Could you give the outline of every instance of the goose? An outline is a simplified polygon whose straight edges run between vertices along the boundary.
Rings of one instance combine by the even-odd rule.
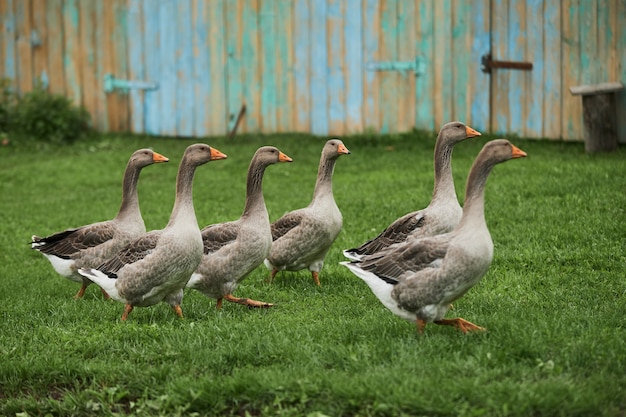
[[[451,159],[454,146],[464,140],[481,135],[481,133],[466,125],[461,122],[456,121],[445,124],[441,129],[436,140],[434,155],[434,188],[431,201],[426,208],[409,213],[397,219],[377,236],[358,247],[342,251],[345,257],[352,260],[357,260],[366,255],[372,254],[396,243],[402,242],[410,238],[416,238],[435,235],[448,232],[458,224],[462,214],[462,210],[456,195],[451,168]]]
[[[422,333],[426,323],[453,326],[465,333],[469,331],[484,331],[485,329],[461,318],[443,319],[451,303],[461,297],[484,276],[490,266],[493,255],[493,244],[484,216],[484,193],[487,177],[495,165],[511,159],[525,157],[527,154],[503,138],[486,143],[475,160],[469,172],[461,221],[451,232],[434,236],[417,239],[394,245],[377,253],[363,257],[360,261],[340,262],[365,282],[385,307],[400,317],[416,323],[418,332]]]
[[[147,231],[140,211],[137,188],[138,179],[142,168],[155,163],[167,162],[168,158],[149,149],[141,149],[134,152],[129,159],[124,173],[122,191],[122,202],[116,217],[111,220],[94,223],[56,233],[46,237],[40,237],[35,235],[31,236],[31,248],[40,252],[49,260],[57,273],[70,280],[82,284],[74,298],[79,299],[84,296],[86,288],[92,282],[76,272],[80,268],[97,267],[134,239]],[[103,296],[109,297],[103,290]]]
[[[203,246],[193,204],[193,178],[197,167],[213,160],[225,159],[227,155],[205,144],[195,144],[187,147],[179,166],[176,182],[176,195],[173,209],[168,223],[164,229],[151,231],[142,235],[123,248],[109,260],[96,268],[82,268],[77,271],[104,289],[114,300],[124,303],[125,307],[121,320],[125,321],[133,308],[150,306],[162,301],[168,303],[179,317],[183,317],[181,305],[185,285],[201,260]]]
[[[208,297],[217,299],[217,309],[222,308],[222,299],[251,307],[271,307],[271,304],[245,298],[237,298],[232,294],[247,274],[260,265],[268,254],[272,243],[269,217],[262,191],[262,182],[265,170],[270,165],[281,162],[292,162],[291,158],[273,146],[265,146],[258,149],[251,160],[247,175],[247,186],[245,206],[241,217],[234,221],[210,225],[201,230],[204,247],[204,254],[198,267],[189,280],[186,287],[195,289]]]
[[[342,215],[334,199],[332,188],[332,178],[336,161],[342,155],[351,153],[340,139],[332,139],[327,141],[322,150],[315,187],[312,200],[307,207],[292,211],[285,214],[271,225],[273,243],[269,254],[263,263],[270,271],[270,282],[275,276],[277,272],[283,270],[296,271],[308,268],[311,272],[314,282],[319,286],[319,273],[323,266],[325,257],[332,244],[342,229]]]

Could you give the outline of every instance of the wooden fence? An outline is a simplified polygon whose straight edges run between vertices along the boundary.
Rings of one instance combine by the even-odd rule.
[[[436,130],[448,120],[461,120],[482,131],[512,133],[528,137],[583,140],[581,98],[570,95],[569,86],[614,81],[626,82],[626,0],[137,0],[0,0],[0,76],[13,79],[16,90],[24,93],[40,82],[50,91],[68,96],[88,109],[98,129],[176,136],[223,135],[230,130],[243,103],[247,109],[240,132],[308,132],[321,135],[342,135],[369,130],[386,133],[419,129]],[[493,69],[490,74],[481,70],[481,58],[490,53],[492,59],[532,63],[532,71]],[[626,117],[619,117],[619,140],[626,143]],[[618,94],[618,113],[626,116],[626,93]]]

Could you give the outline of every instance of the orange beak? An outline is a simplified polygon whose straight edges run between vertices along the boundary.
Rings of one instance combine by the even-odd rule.
[[[468,138],[476,137],[477,136],[481,136],[481,133],[472,128],[468,126],[466,126],[466,133]]]
[[[157,153],[158,152],[153,152],[153,161],[154,163],[167,162],[169,161],[169,159],[161,154]]]
[[[512,158],[519,158],[526,157],[527,155],[526,153],[517,147],[513,145],[511,145],[512,147]]]
[[[210,149],[211,153],[211,160],[215,160],[226,159],[227,157],[227,155],[216,149],[211,147]]]
[[[282,152],[280,152],[279,155],[279,161],[282,162],[292,162],[292,158],[291,158]]]
[[[347,148],[345,145],[341,144],[338,147],[338,153],[341,154],[349,154],[351,153]]]

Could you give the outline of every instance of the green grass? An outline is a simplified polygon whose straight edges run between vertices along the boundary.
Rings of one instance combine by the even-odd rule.
[[[138,183],[142,213],[148,229],[163,228],[172,208],[176,170],[185,146],[203,140],[229,155],[228,159],[198,168],[194,185],[196,213],[201,226],[237,218],[243,209],[247,165],[257,147],[273,143],[295,160],[267,168],[263,189],[271,220],[310,201],[323,139],[304,135],[248,136],[196,140],[110,135],[91,143],[57,148],[0,147],[0,314],[0,415],[88,415],[413,416],[624,416],[626,412],[626,147],[607,155],[585,155],[582,143],[512,140],[529,155],[495,167],[486,189],[486,216],[495,246],[494,262],[484,279],[456,303],[449,316],[460,316],[488,329],[485,333],[465,335],[449,327],[428,325],[420,337],[413,325],[389,313],[371,293],[367,285],[338,265],[342,249],[362,243],[402,214],[428,205],[432,189],[433,133],[396,136],[359,136],[343,138],[352,155],[340,157],[335,170],[334,193],[344,217],[344,228],[328,256],[318,289],[307,272],[279,274],[272,285],[265,282],[268,273],[262,266],[251,273],[235,294],[275,303],[269,310],[250,310],[228,303],[218,312],[213,301],[196,292],[185,292],[182,321],[165,304],[135,309],[126,323],[120,322],[122,304],[103,301],[97,287],[90,286],[84,299],[72,300],[78,286],[56,275],[47,261],[27,244],[32,234],[46,235],[66,228],[112,218],[119,207],[121,174],[131,152],[146,145],[169,157],[172,162],[145,168]],[[480,137],[457,145],[452,160],[458,195],[462,198],[468,168],[487,137]]]

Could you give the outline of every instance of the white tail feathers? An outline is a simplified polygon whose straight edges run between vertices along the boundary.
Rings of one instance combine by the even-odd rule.
[[[95,283],[103,289],[107,294],[111,296],[114,300],[126,303],[125,299],[119,295],[118,291],[115,285],[118,280],[111,278],[102,272],[96,269],[88,268],[78,268],[78,273]]]

